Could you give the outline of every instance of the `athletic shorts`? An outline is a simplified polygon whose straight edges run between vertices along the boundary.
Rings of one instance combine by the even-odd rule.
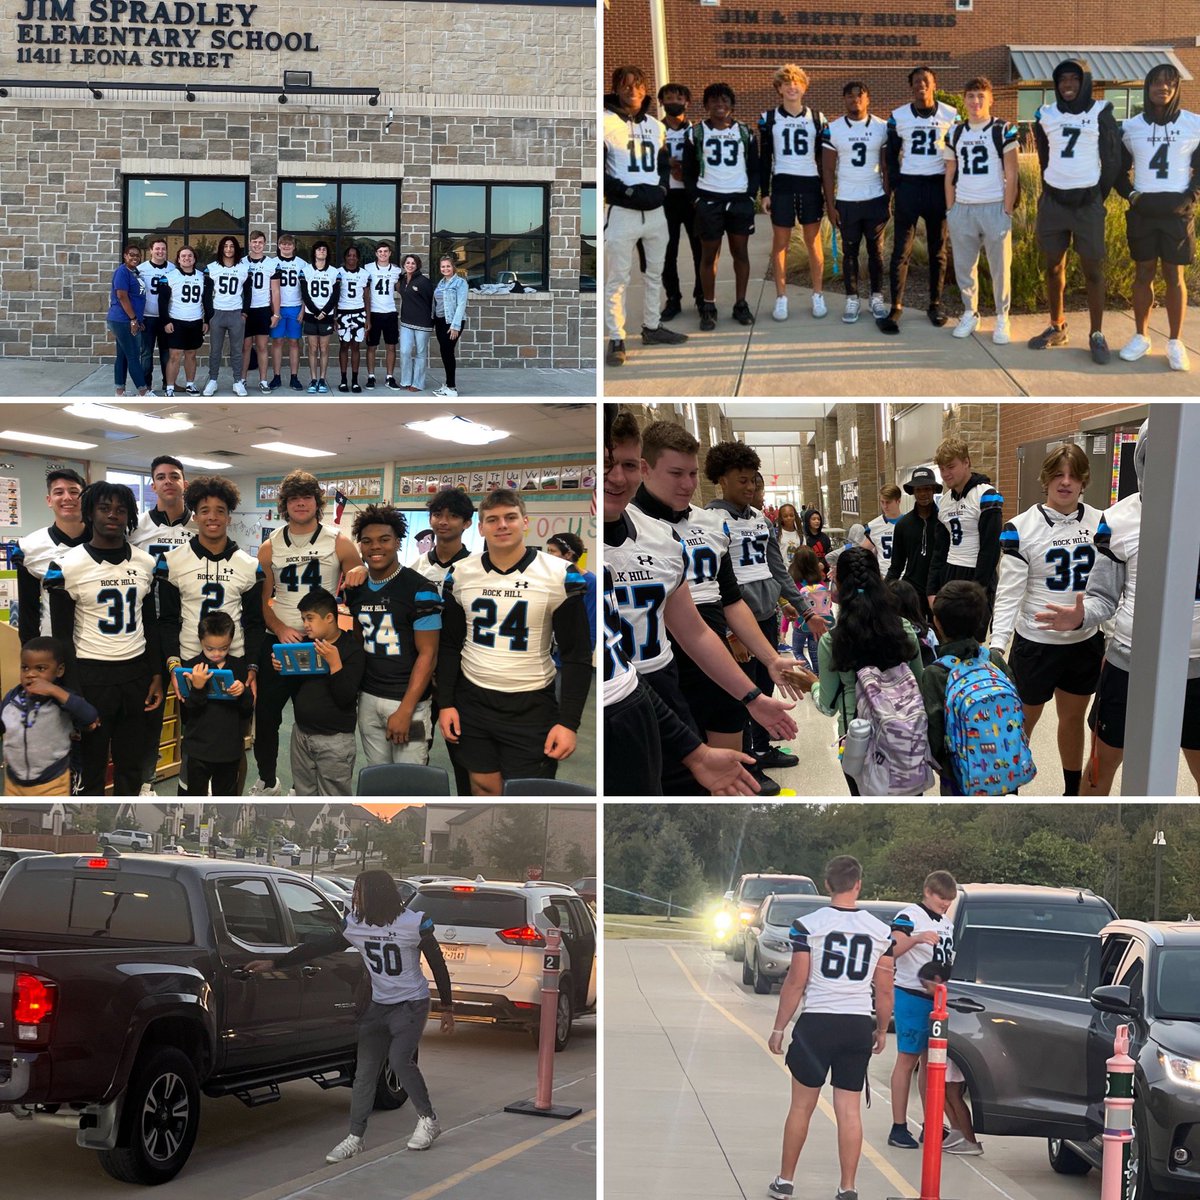
[[[361,343],[365,341],[366,312],[361,310],[339,311],[337,319],[337,329],[339,340],[344,343]]]
[[[914,1055],[923,1054],[927,1049],[930,1032],[930,1017],[933,1005],[933,997],[921,997],[897,987],[894,991],[894,1017],[897,1051]]]
[[[1104,635],[1098,631],[1085,641],[1068,644],[1035,642],[1015,632],[1009,659],[1021,701],[1026,705],[1041,705],[1047,703],[1058,689],[1073,695],[1088,696],[1096,691],[1104,655]]]
[[[796,1021],[785,1061],[794,1078],[804,1087],[821,1088],[829,1076],[835,1089],[862,1093],[873,1049],[875,1026],[874,1018],[868,1015],[803,1012]]]
[[[1097,693],[1088,718],[1089,725],[1106,745],[1121,750],[1125,745],[1125,731],[1129,678],[1128,672],[1106,661],[1101,672]],[[1180,747],[1186,750],[1200,750],[1200,677],[1187,679]]]
[[[367,340],[367,344],[371,347],[378,347],[381,337],[387,345],[396,345],[399,340],[399,325],[397,312],[389,312],[379,313],[371,312],[371,325]]]
[[[554,778],[558,763],[544,755],[545,742],[550,729],[560,720],[553,685],[537,691],[505,692],[482,688],[461,675],[456,686],[455,705],[459,713],[461,729],[457,760],[466,770],[478,774],[499,772],[505,779],[532,778]]]
[[[817,177],[786,175],[773,176],[771,187],[771,225],[783,228],[791,228],[797,223],[805,225],[821,221],[824,206],[821,180]]]
[[[167,335],[169,348],[187,351],[200,349],[203,343],[203,331],[205,322],[201,320],[188,321],[174,320],[172,323],[173,331]]]
[[[334,332],[335,318],[331,317],[321,320],[305,314],[303,321],[303,332],[306,337],[328,337]]]
[[[1126,212],[1127,240],[1133,262],[1147,262],[1157,260],[1176,265],[1189,265],[1194,261],[1196,245],[1195,225],[1192,219],[1176,214],[1158,214],[1140,213],[1135,205]]]
[[[674,656],[678,665],[679,683],[693,717],[700,731],[730,734],[739,733],[745,728],[748,716],[746,707],[717,684],[677,643],[673,643]]]
[[[271,325],[272,309],[270,305],[251,309],[247,313],[245,328],[245,337],[268,336],[271,332]]]
[[[280,306],[280,320],[270,332],[270,336],[275,339],[283,338],[297,340],[302,336],[301,319],[302,306]]]
[[[694,232],[703,241],[719,241],[724,234],[737,236],[754,234],[755,209],[754,202],[747,194],[721,195],[700,191],[697,196],[695,210]]]
[[[1035,226],[1037,243],[1044,253],[1051,255],[1062,255],[1073,242],[1077,253],[1087,260],[1102,261],[1105,257],[1105,207],[1097,192],[1088,202],[1078,206],[1068,205],[1050,193],[1043,191],[1039,201]]]

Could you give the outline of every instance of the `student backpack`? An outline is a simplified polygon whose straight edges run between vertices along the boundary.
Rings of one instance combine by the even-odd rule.
[[[866,666],[857,672],[857,716],[869,722],[871,728],[864,765],[857,779],[861,794],[865,796],[896,795],[921,795],[932,785],[934,778],[928,743],[928,725],[924,705],[916,679],[906,663],[884,670]]]
[[[989,129],[993,146],[1000,161],[1002,178],[1004,159],[1004,138],[1005,124],[994,117],[990,119]],[[958,145],[969,123],[964,120],[956,123],[950,134],[950,145],[955,153],[955,183],[957,184],[959,169],[957,154]],[[1014,202],[1014,211],[1020,202],[1021,196],[1021,179],[1018,159],[1017,180],[1017,186]]]
[[[988,648],[982,647],[974,659],[960,659],[947,655],[936,660],[948,669],[945,704],[945,737],[955,778],[965,796],[1001,796],[1011,794],[1034,778],[1036,771],[1024,731],[1024,709],[1012,681],[991,662]]]

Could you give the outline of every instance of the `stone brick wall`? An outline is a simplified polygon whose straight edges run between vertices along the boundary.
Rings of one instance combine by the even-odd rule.
[[[994,483],[998,483],[1000,462],[999,425],[999,405],[992,403],[965,403],[949,405],[943,412],[943,438],[960,437],[966,441],[970,449],[971,464],[974,471],[986,476]]]

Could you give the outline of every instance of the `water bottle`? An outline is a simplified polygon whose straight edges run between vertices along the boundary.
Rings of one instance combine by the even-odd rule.
[[[850,721],[844,740],[843,753],[841,766],[845,774],[857,779],[865,763],[871,727],[867,720],[856,717]]]

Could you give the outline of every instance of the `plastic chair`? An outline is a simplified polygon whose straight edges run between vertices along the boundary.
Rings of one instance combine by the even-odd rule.
[[[359,773],[356,793],[361,796],[451,796],[449,779],[446,770],[440,767],[410,763],[394,763],[365,766]]]
[[[580,796],[595,797],[595,789],[582,785],[554,779],[541,778],[513,779],[504,782],[503,796]]]

